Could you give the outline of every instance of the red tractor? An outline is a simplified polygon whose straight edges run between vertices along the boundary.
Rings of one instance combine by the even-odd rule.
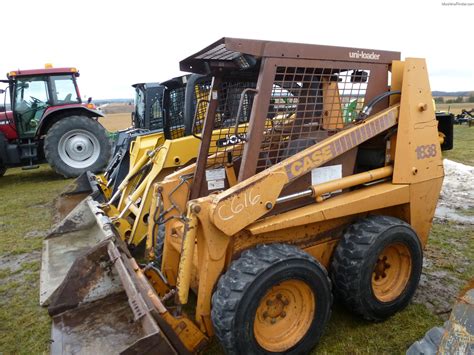
[[[88,99],[87,103],[82,102],[76,79],[80,73],[74,68],[53,68],[48,65],[43,69],[10,71],[7,75],[7,80],[0,80],[8,85],[5,90],[0,90],[5,96],[0,108],[0,176],[4,175],[6,169],[10,167],[21,166],[25,169],[30,169],[38,167],[37,163],[46,160],[56,172],[66,177],[75,177],[86,171],[99,172],[105,168],[110,158],[111,152],[111,143],[106,131],[97,119],[103,116]],[[6,110],[7,92],[10,97],[10,110]]]

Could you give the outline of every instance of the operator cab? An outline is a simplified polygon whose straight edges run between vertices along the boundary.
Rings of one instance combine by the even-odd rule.
[[[132,111],[132,123],[135,128],[142,128],[152,130],[163,130],[163,119],[164,115],[163,108],[163,95],[165,88],[164,86],[157,83],[138,83],[133,85],[135,92],[135,108],[133,113]]]
[[[41,120],[48,108],[52,106],[60,106],[72,104],[81,104],[81,99],[76,80],[76,77],[80,75],[75,68],[62,68],[52,69],[48,68],[43,70],[31,70],[11,72],[7,75],[10,82],[10,92],[15,121],[19,138],[30,138],[35,136]]]

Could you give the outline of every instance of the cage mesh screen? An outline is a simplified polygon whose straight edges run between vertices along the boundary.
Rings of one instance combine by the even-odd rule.
[[[211,80],[208,79],[204,81],[196,83],[194,90],[193,101],[192,105],[193,109],[192,111],[194,115],[194,124],[193,128],[194,130],[193,134],[198,134],[202,132],[204,120],[206,115],[207,109],[209,102],[209,96],[211,89]]]
[[[160,89],[160,91],[156,93],[152,99],[152,104],[151,106],[149,115],[150,119],[150,129],[153,130],[163,129],[163,114],[162,105],[163,93]]]
[[[184,115],[185,93],[186,86],[182,86],[170,90],[169,95],[168,118],[168,122],[170,133],[171,139],[179,138],[184,136]]]
[[[242,93],[247,89],[255,89],[257,82],[248,81],[244,82],[228,81],[224,81],[220,86],[218,94],[218,106],[214,123],[214,129],[210,144],[209,156],[207,163],[207,167],[223,165],[229,158],[233,159],[237,157],[241,156],[246,137],[254,95],[254,91],[246,91],[242,98]],[[242,100],[240,114],[238,113],[241,100]],[[218,150],[219,154],[211,155]]]
[[[370,72],[366,70],[328,69],[301,67],[277,67],[266,119],[266,128],[264,132],[257,164],[257,171],[263,170],[293,155],[326,138],[330,135],[342,129],[353,121],[357,116],[364,104]]]

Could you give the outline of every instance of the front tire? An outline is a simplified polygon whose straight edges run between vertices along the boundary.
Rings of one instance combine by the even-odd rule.
[[[44,143],[44,150],[47,161],[54,170],[65,177],[76,177],[84,172],[89,171],[96,173],[103,171],[106,167],[111,155],[111,144],[106,131],[98,122],[90,118],[83,116],[70,116],[62,119],[54,124],[47,133]]]
[[[389,317],[407,306],[417,288],[421,274],[423,257],[421,244],[417,235],[410,225],[399,219],[388,216],[369,216],[356,222],[348,227],[335,251],[331,268],[331,275],[336,295],[353,312],[369,320],[380,321]]]
[[[272,244],[270,245],[260,245],[243,253],[240,258],[234,261],[229,268],[220,278],[212,298],[211,318],[218,338],[227,354],[269,354],[288,353],[295,354],[308,353],[318,342],[329,319],[332,300],[330,282],[324,268],[313,257],[296,247],[283,244]]]

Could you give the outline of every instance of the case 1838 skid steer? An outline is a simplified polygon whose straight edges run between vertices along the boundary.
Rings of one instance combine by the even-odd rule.
[[[370,320],[383,320],[406,306],[413,295],[420,277],[423,255],[443,178],[441,150],[452,147],[452,127],[435,119],[425,59],[408,58],[401,62],[398,52],[225,38],[180,62],[181,70],[213,76],[197,161],[169,175],[153,187],[146,239],[150,251],[164,239],[162,260],[141,265],[131,255],[118,230],[96,202],[88,200],[96,224],[105,236],[96,246],[78,256],[61,284],[50,298],[49,312],[53,318],[53,353],[82,351],[92,353],[192,353],[203,349],[214,334],[227,353],[306,353],[316,345],[328,321],[334,292],[356,313]],[[226,98],[222,93],[226,76],[233,72],[250,73],[257,77],[256,87],[242,89],[237,112],[225,111]],[[190,289],[196,294],[195,304],[189,301]],[[358,114],[346,115],[349,107]]]

